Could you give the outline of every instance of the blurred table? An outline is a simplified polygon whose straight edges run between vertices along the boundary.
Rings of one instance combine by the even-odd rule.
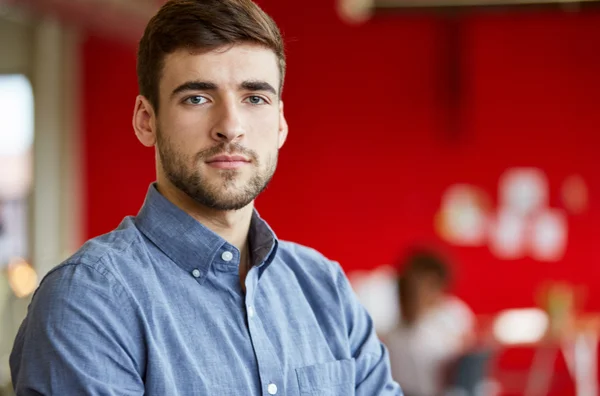
[[[527,396],[544,396],[552,393],[553,383],[562,377],[568,376],[573,383],[569,388],[574,388],[574,392],[567,392],[576,396],[600,396],[598,380],[598,350],[600,346],[600,314],[582,314],[570,320],[557,331],[548,331],[546,335],[536,342],[526,343],[505,344],[488,337],[488,342],[493,342],[497,357],[497,369],[494,375],[505,388],[515,388],[522,389],[517,393]],[[490,327],[486,333],[491,334],[493,318],[488,317],[484,319]],[[527,361],[525,365],[515,370],[506,367]],[[518,350],[512,357],[506,355]],[[557,393],[562,396],[565,391]],[[507,389],[509,394],[513,394],[511,391]]]
[[[576,393],[577,396],[598,396],[598,353],[600,333],[600,316],[599,314],[581,316],[575,320],[572,327],[560,339],[560,343],[562,352],[566,361],[569,372],[575,383]]]

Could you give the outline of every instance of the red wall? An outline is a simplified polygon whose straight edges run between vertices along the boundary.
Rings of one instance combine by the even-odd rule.
[[[587,179],[592,204],[585,214],[569,218],[569,244],[563,261],[543,264],[532,260],[499,261],[485,248],[462,248],[453,250],[460,263],[457,291],[479,314],[513,306],[526,306],[534,304],[533,289],[546,279],[563,279],[590,286],[588,308],[600,309],[599,279],[600,249],[594,244],[600,223],[600,162],[595,153],[600,144],[600,49],[600,13],[520,12],[509,15],[494,13],[465,17],[460,24],[460,90],[451,97],[447,51],[448,35],[442,20],[436,15],[380,16],[362,26],[345,26],[334,13],[333,0],[292,1],[266,0],[260,2],[280,24],[288,43],[288,76],[283,96],[291,135],[281,154],[279,169],[270,187],[258,201],[258,208],[280,237],[311,245],[342,264],[347,271],[372,268],[391,262],[410,242],[436,240],[432,221],[444,190],[453,183],[465,182],[483,186],[494,198],[499,176],[510,166],[537,166],[547,172],[551,185],[551,205],[560,206],[559,188],[565,177],[575,172]],[[153,153],[139,145],[129,124],[136,91],[134,47],[91,36],[83,43],[85,163],[87,219],[87,238],[113,229],[124,215],[135,214],[154,175]],[[450,107],[458,109],[453,128],[448,125]]]

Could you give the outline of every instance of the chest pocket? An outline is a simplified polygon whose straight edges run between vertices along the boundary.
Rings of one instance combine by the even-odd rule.
[[[355,377],[355,363],[354,359],[342,360],[308,366],[295,369],[301,396],[350,396],[354,395]]]

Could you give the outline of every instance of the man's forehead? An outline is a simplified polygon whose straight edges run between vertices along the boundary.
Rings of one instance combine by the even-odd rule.
[[[166,56],[162,76],[163,83],[167,89],[187,81],[193,80],[209,81],[219,85],[238,85],[245,81],[265,81],[277,85],[279,80],[279,70],[276,56],[270,49],[256,45],[243,44],[239,45],[223,47],[207,51],[192,51],[185,49],[180,49]]]

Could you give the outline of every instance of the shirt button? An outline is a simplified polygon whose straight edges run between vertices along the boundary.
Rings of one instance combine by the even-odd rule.
[[[233,254],[231,252],[227,251],[224,251],[221,256],[222,260],[228,262],[232,260],[233,258]]]
[[[192,272],[192,274],[195,278],[199,278],[201,274],[199,270],[198,269],[194,269]]]
[[[270,395],[275,395],[277,392],[277,386],[274,384],[272,383],[268,385],[267,390]]]
[[[253,318],[254,314],[255,314],[254,309],[252,306],[249,306],[247,310],[248,312],[248,316],[251,318]]]

